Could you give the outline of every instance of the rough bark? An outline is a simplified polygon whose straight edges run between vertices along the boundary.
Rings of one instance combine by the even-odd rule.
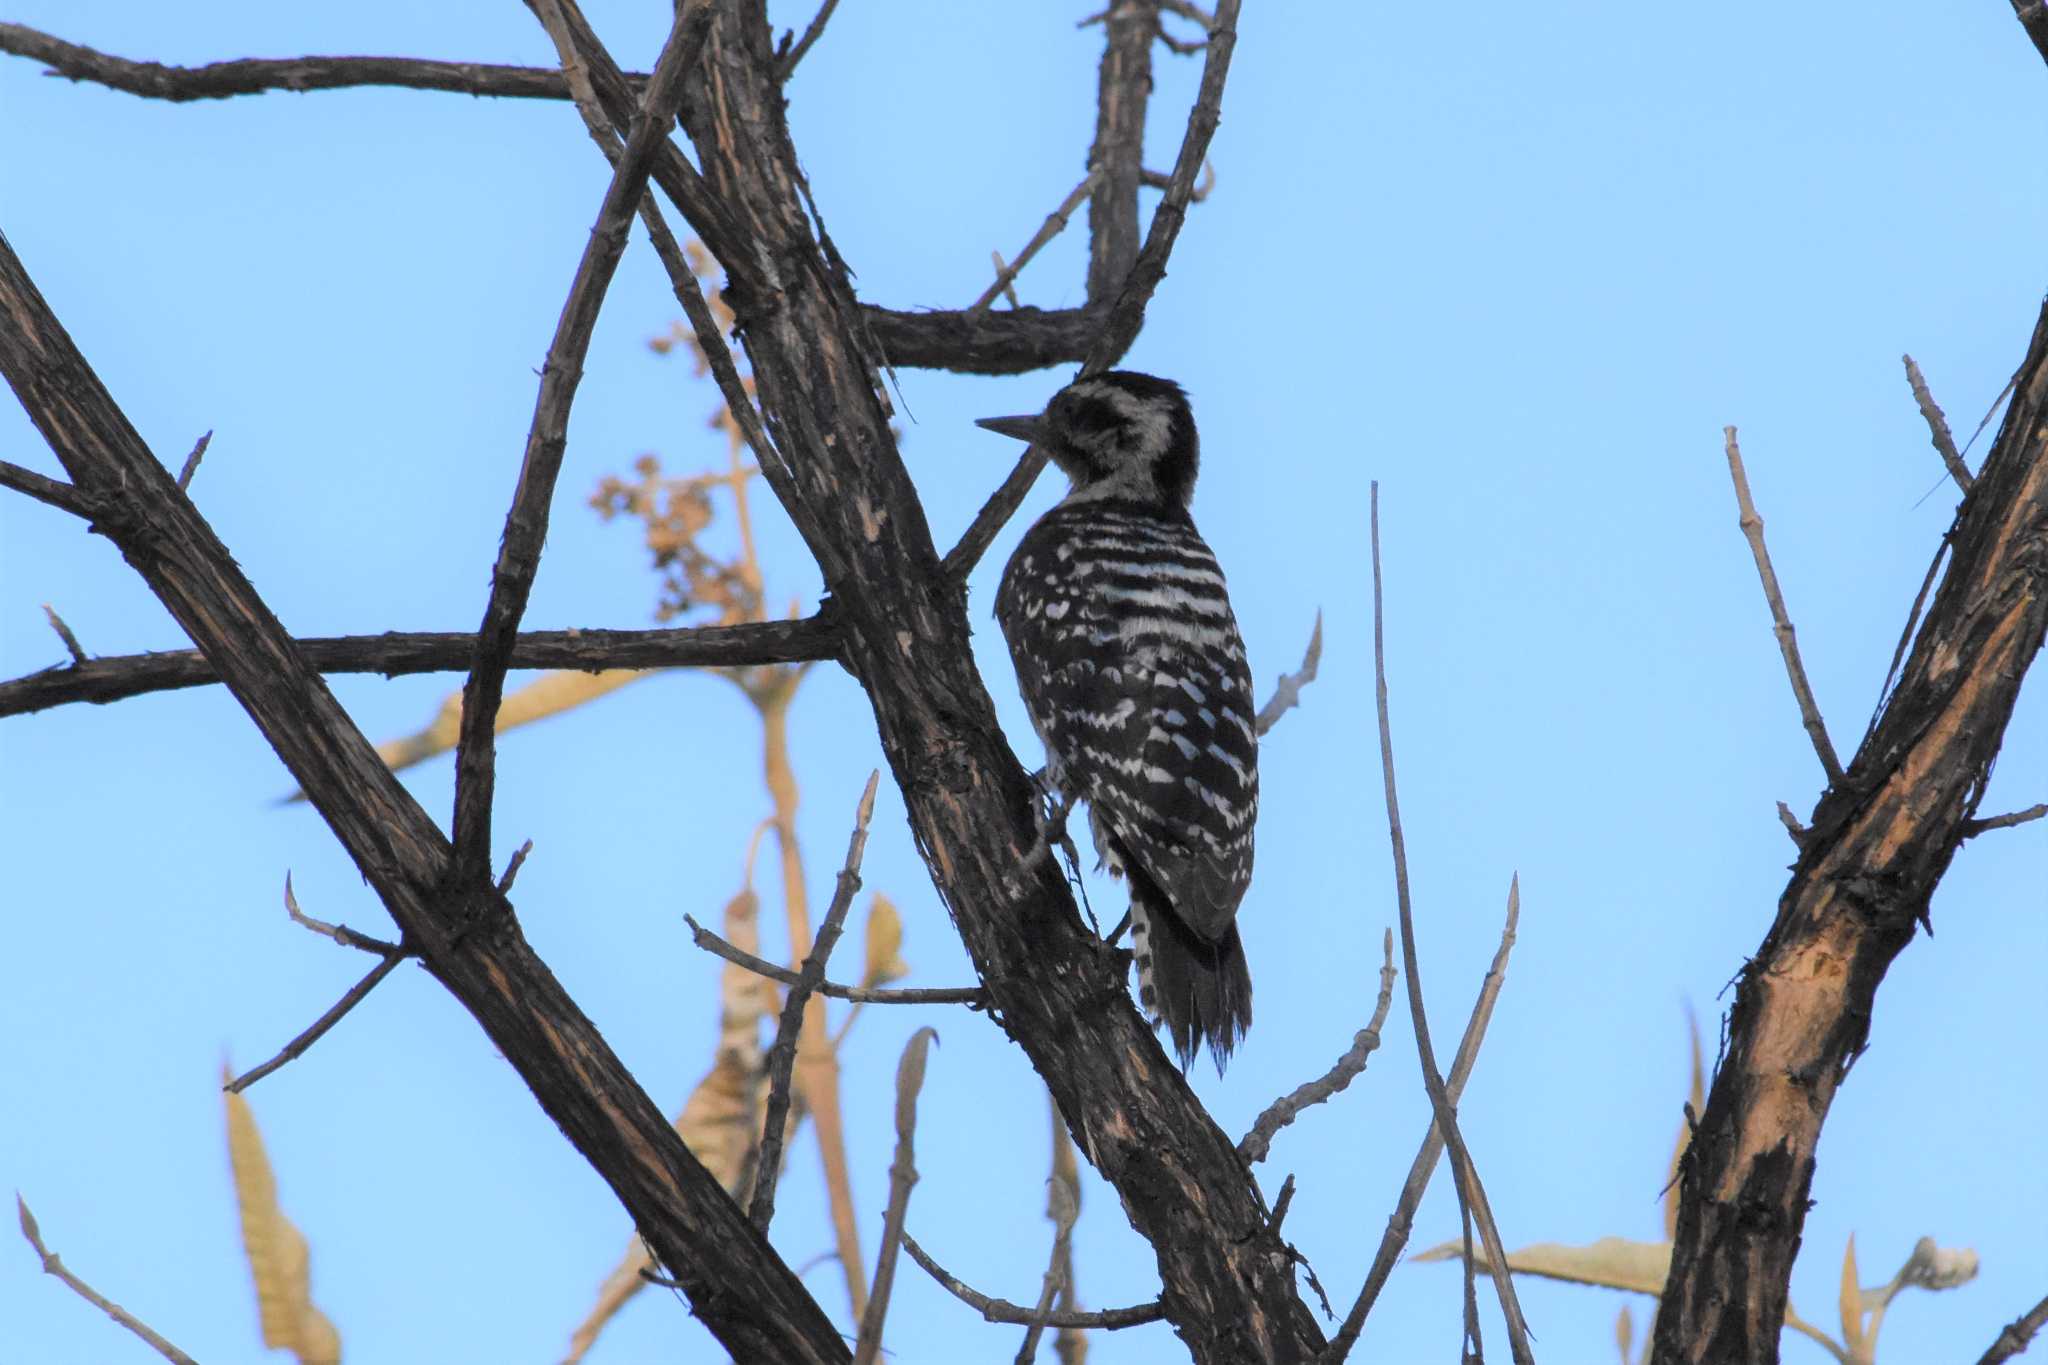
[[[861,317],[828,239],[815,235],[772,72],[769,30],[760,4],[728,0],[707,44],[706,98],[684,114],[715,193],[740,223],[769,286],[728,291],[777,449],[787,456],[763,470],[821,566],[844,634],[846,658],[871,698],[884,750],[905,798],[917,842],[988,987],[996,1016],[1048,1083],[1077,1142],[1121,1194],[1127,1214],[1157,1254],[1166,1314],[1198,1361],[1308,1360],[1322,1345],[1245,1164],[1202,1109],[1130,1004],[1122,955],[1100,950],[1046,859],[1023,868],[1033,837],[1028,781],[1004,741],[969,650],[970,629],[960,588],[943,573],[921,507],[895,449]]]
[[[1840,781],[1818,803],[1772,927],[1743,973],[1729,1022],[1726,1051],[1684,1163],[1672,1267],[1655,1328],[1654,1364],[1776,1361],[1791,1268],[1800,1244],[1820,1131],[1837,1089],[1866,1044],[1877,991],[1890,964],[1929,916],[1930,897],[1957,849],[1975,830],[1972,822],[2028,666],[2048,631],[2048,308],[2043,308],[1998,438],[1948,534],[1950,565],[1891,698]]]
[[[839,650],[836,630],[824,615],[795,620],[666,630],[633,631],[580,629],[520,633],[514,641],[509,662],[512,669],[602,670],[740,666],[830,659]],[[0,718],[78,702],[102,704],[155,692],[188,688],[221,682],[220,673],[201,651],[179,650],[97,658],[54,666],[0,684]],[[376,673],[387,677],[466,669],[475,653],[476,635],[462,632],[388,632],[378,635],[294,639],[294,645],[311,668],[320,673]]]
[[[567,1136],[614,1190],[711,1331],[742,1361],[835,1362],[848,1358],[847,1347],[801,1284],[697,1160],[524,940],[510,905],[488,880],[457,880],[449,841],[384,766],[198,512],[145,445],[56,320],[10,247],[0,238],[0,369],[80,491],[98,501],[96,528],[112,541],[204,653],[352,856],[427,967],[474,1016]]]

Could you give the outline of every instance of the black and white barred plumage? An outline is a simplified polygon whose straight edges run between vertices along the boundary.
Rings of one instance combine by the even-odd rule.
[[[1221,571],[1188,515],[1200,454],[1186,395],[1172,382],[1129,372],[1110,372],[1070,384],[1037,417],[990,419],[981,425],[1038,443],[1071,479],[1073,491],[1029,529],[1005,570],[995,605],[1031,719],[1046,749],[1048,785],[1070,799],[1087,800],[1096,849],[1111,871],[1128,879],[1141,1004],[1163,1023],[1184,1066],[1203,1042],[1220,1068],[1251,1022],[1251,985],[1234,918],[1251,878],[1258,797],[1257,754],[1250,672]]]

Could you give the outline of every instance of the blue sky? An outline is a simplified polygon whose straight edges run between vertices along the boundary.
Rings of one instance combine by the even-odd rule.
[[[1196,516],[1227,570],[1262,688],[1296,661],[1319,606],[1329,636],[1322,678],[1265,745],[1259,875],[1242,912],[1259,1020],[1227,1078],[1192,1077],[1228,1132],[1339,1053],[1369,1012],[1380,936],[1394,912],[1372,730],[1367,484],[1381,482],[1394,721],[1431,1016],[1447,1047],[1492,952],[1510,873],[1522,876],[1521,942],[1462,1116],[1508,1244],[1658,1234],[1663,1169],[1685,1088],[1687,1004],[1712,1042],[1726,987],[1767,926],[1792,853],[1772,806],[1809,811],[1822,778],[1792,705],[1729,491],[1719,429],[1735,422],[1821,707],[1845,755],[1863,730],[1906,608],[1954,506],[1898,362],[1913,352],[1961,433],[1974,427],[2019,361],[2046,281],[2048,73],[2002,2],[1960,6],[1247,6],[1215,157],[1216,193],[1194,211],[1130,364],[1186,384],[1206,443]],[[303,634],[475,627],[553,323],[608,176],[568,105],[372,90],[173,106],[53,80],[16,57],[0,61],[0,228],[161,459],[216,433],[193,494],[286,625]],[[355,872],[228,695],[204,689],[0,721],[0,858],[14,971],[0,1001],[0,1181],[24,1192],[65,1260],[204,1361],[264,1360],[240,1255],[215,1084],[223,1057],[253,1065],[322,1011],[367,965],[286,923],[278,899],[288,869],[308,912],[377,933],[387,922]],[[305,1058],[250,1091],[289,1211],[313,1243],[315,1292],[358,1361],[553,1358],[626,1241],[627,1219],[450,997],[409,966]],[[1881,992],[1872,1037],[1827,1124],[1794,1302],[1828,1323],[1847,1235],[1877,1283],[1924,1233],[1983,1256],[1975,1283],[1893,1308],[1882,1360],[1962,1359],[2042,1294],[2039,1039],[2048,835],[2039,824],[1968,845]],[[536,841],[516,898],[527,933],[660,1104],[677,1106],[710,1056],[717,979],[681,922],[718,914],[764,805],[750,712],[717,681],[672,674],[502,743],[499,842]],[[896,306],[964,304],[1082,176],[1099,36],[1070,12],[905,1],[843,7],[791,86],[791,121],[825,219],[867,299]],[[936,1025],[909,1225],[928,1249],[986,1292],[1029,1300],[1044,1266],[1044,1090],[995,1028],[965,1011],[868,1011],[847,1046],[849,1142],[870,1256],[886,1195],[893,1063],[916,1026]],[[583,509],[588,489],[648,450],[679,471],[720,461],[711,390],[645,347],[677,311],[649,248],[634,240],[597,327],[529,625],[644,626],[655,595],[636,535]],[[352,51],[547,64],[553,51],[521,6],[22,3],[10,17],[119,54],[170,62]],[[1298,1178],[1288,1230],[1341,1307],[1357,1289],[1427,1117],[1407,1026],[1396,1022],[1366,1077],[1280,1138],[1264,1179]],[[52,602],[96,654],[183,646],[181,634],[109,546],[47,507],[0,495],[0,675],[61,661],[39,604]],[[902,371],[903,450],[942,543],[956,535],[1015,455],[970,419],[1034,407],[1066,373],[973,380]],[[820,669],[794,716],[814,898],[821,899],[876,747],[858,686]],[[57,1363],[147,1358],[13,1247],[0,1253],[0,1317],[20,1358]],[[914,984],[963,984],[969,970],[884,783],[866,878],[903,908]],[[1457,1273],[1403,1265],[1356,1358],[1445,1359],[1457,1350]],[[905,1266],[890,1344],[903,1365],[1007,1356],[1017,1345]],[[1092,1177],[1075,1246],[1087,1304],[1137,1303],[1157,1292],[1151,1256]],[[1523,1297],[1544,1360],[1610,1360],[1617,1293],[1529,1283]],[[594,1361],[709,1360],[715,1349],[679,1303],[646,1294],[601,1343]],[[338,678],[335,690],[372,738],[422,726],[455,678]],[[2048,720],[2037,681],[2022,698],[1985,810],[2048,800]],[[798,1265],[830,1245],[812,1144],[802,1141],[785,1182],[775,1242]],[[1022,759],[1038,761],[987,606],[1018,521],[971,584],[983,667]],[[599,4],[590,14],[621,60],[645,68],[667,27],[661,5]],[[1198,67],[1161,56],[1150,163],[1169,165]],[[1027,303],[1080,301],[1079,232],[1050,248],[1019,284]],[[772,589],[810,603],[819,583],[796,536],[770,515],[762,530]],[[13,404],[0,404],[0,456],[55,473],[55,462]],[[1107,1363],[1185,1358],[1158,1326],[1094,1342]],[[453,783],[446,758],[405,779],[445,819]],[[1454,1235],[1455,1204],[1433,1188],[1412,1247]],[[829,1264],[807,1280],[841,1322],[845,1297]]]

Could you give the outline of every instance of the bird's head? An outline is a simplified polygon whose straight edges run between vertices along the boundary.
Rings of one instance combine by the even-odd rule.
[[[1179,385],[1164,379],[1127,371],[1111,371],[1074,381],[1055,395],[1040,415],[980,419],[978,426],[1038,445],[1069,476],[1076,496],[1123,496],[1184,510],[1192,498],[1199,461],[1199,443],[1186,395]]]

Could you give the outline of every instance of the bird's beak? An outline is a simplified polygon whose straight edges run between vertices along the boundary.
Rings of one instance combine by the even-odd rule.
[[[1040,436],[1042,427],[1040,414],[977,419],[976,425],[1005,436],[1028,442],[1036,443]]]

